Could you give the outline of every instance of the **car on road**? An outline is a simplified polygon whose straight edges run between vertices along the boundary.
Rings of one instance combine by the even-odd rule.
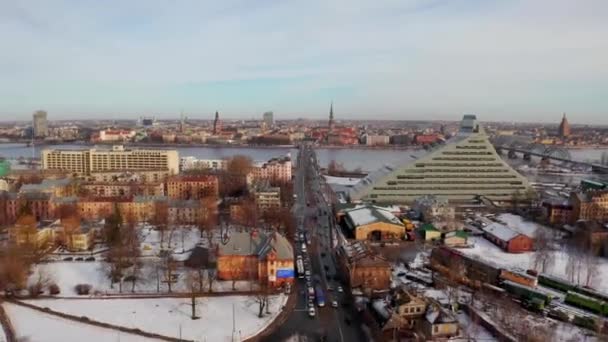
[[[327,288],[328,291],[332,291],[335,289],[330,285],[328,285]]]
[[[336,300],[334,300],[331,302],[331,306],[334,308],[337,308],[338,306],[338,304]]]
[[[314,307],[310,307],[308,310],[308,315],[311,317],[315,317],[316,313],[316,311]]]
[[[343,288],[340,286],[338,286],[337,289],[338,292],[341,293],[343,292]]]

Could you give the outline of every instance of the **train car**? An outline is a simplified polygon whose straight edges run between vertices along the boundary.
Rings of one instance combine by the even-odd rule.
[[[586,287],[581,287],[579,286],[571,290],[576,292],[592,298],[593,298],[606,302],[608,302],[608,295],[597,291]]]
[[[579,307],[601,315],[608,315],[608,304],[605,302],[598,299],[587,296],[573,291],[569,291],[565,298],[565,303]]]
[[[449,269],[453,269],[458,266],[462,266],[464,269],[462,273],[468,278],[470,282],[479,282],[481,287],[481,283],[487,283],[498,286],[500,270],[499,268],[487,262],[467,256],[459,251],[441,245],[440,247],[434,248],[431,253],[431,262],[435,262]]]
[[[513,295],[519,299],[523,301],[524,300],[531,301],[536,298],[542,300],[545,306],[550,304],[552,300],[552,296],[548,294],[538,291],[533,288],[523,285],[508,280],[504,280],[501,285],[505,290]]]
[[[507,270],[505,269],[501,269],[499,278],[503,280],[508,280],[519,284],[535,288],[538,284],[538,280],[537,278],[521,272]]]
[[[556,277],[551,276],[546,274],[540,274],[538,277],[538,281],[541,285],[558,290],[564,292],[573,291],[576,287],[576,285],[566,280]]]

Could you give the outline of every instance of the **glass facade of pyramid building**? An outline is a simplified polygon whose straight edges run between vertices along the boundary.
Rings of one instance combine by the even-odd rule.
[[[367,201],[379,203],[410,203],[422,195],[434,195],[444,197],[453,202],[466,202],[482,196],[493,201],[511,201],[516,194],[524,194],[531,190],[528,180],[513,169],[498,155],[482,127],[478,124],[475,115],[464,115],[458,134],[444,144],[411,161],[397,167],[387,165],[365,177],[350,190],[351,201]]]

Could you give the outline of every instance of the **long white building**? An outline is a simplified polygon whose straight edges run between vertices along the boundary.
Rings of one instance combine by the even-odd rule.
[[[42,169],[67,171],[79,175],[89,175],[93,173],[131,171],[150,171],[155,170],[162,171],[166,171],[170,174],[177,174],[179,171],[179,155],[177,150],[149,149],[127,149],[122,146],[113,146],[112,149],[96,149],[96,148],[81,150],[51,149],[44,149],[42,152]]]
[[[421,156],[414,156],[410,153],[403,157],[409,160],[398,167],[387,165],[365,177],[350,190],[351,201],[365,201],[381,203],[411,203],[418,197],[426,195],[437,195],[453,201],[469,201],[479,196],[485,197],[493,201],[510,201],[516,193],[524,194],[531,189],[527,180],[508,165],[496,152],[484,130],[478,123],[474,115],[465,115],[461,123],[459,133],[444,144]]]

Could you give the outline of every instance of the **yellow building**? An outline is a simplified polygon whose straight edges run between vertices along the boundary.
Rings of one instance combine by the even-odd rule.
[[[33,215],[26,215],[19,217],[15,225],[9,228],[9,241],[12,243],[20,246],[25,245],[34,246],[37,248],[48,246],[54,243],[55,235],[55,230],[51,227],[42,223],[38,223]]]
[[[432,224],[424,224],[420,229],[422,233],[423,237],[426,241],[430,241],[439,240],[441,237],[441,232],[436,229]]]
[[[451,312],[437,305],[433,304],[428,309],[425,315],[425,318],[422,322],[422,330],[428,340],[435,340],[439,338],[445,338],[458,335],[459,329],[458,321],[455,318]]]
[[[381,207],[370,205],[363,205],[345,211],[344,219],[347,226],[350,229],[356,240],[364,240],[381,241],[403,239],[405,234],[405,225],[387,209]]]
[[[42,167],[46,170],[60,170],[69,172],[76,175],[88,175],[95,172],[120,171],[137,171],[152,170],[167,171],[171,174],[177,174],[179,171],[179,156],[177,150],[147,149],[126,149],[122,146],[113,146],[112,149],[63,150],[53,149],[46,149],[42,151]]]
[[[70,251],[85,251],[93,248],[95,236],[99,226],[98,224],[83,223],[78,216],[73,216],[56,222],[51,227],[56,233],[58,242],[66,247]]]

